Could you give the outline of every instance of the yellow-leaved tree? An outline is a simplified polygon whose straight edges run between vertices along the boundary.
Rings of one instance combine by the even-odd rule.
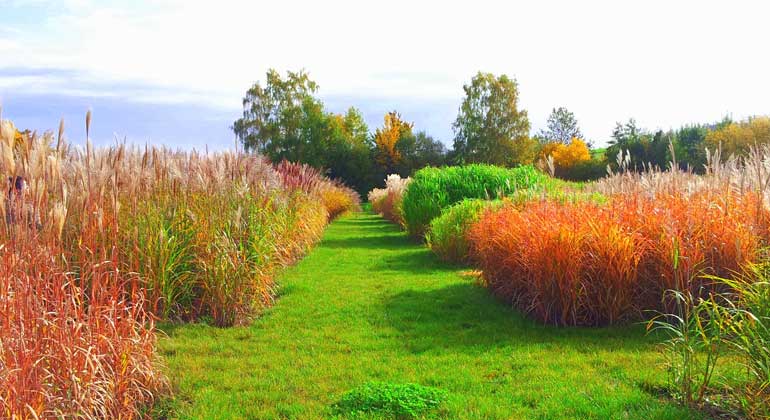
[[[559,170],[569,170],[579,163],[589,161],[591,158],[589,148],[585,142],[578,138],[573,138],[569,144],[556,144],[552,149],[550,155],[553,159],[555,167]]]
[[[384,117],[384,127],[376,129],[374,139],[376,150],[376,162],[384,169],[386,174],[394,173],[396,165],[401,161],[401,155],[397,147],[399,140],[404,137],[411,135],[413,124],[403,121],[397,111],[387,113]]]
[[[752,146],[770,145],[770,117],[764,116],[750,118],[744,121],[731,123],[710,132],[706,135],[705,141],[708,148],[713,150],[721,147],[723,157],[727,157],[733,154],[738,155],[744,155],[748,153]]]

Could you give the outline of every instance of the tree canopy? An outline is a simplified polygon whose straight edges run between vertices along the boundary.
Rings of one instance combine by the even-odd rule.
[[[454,157],[459,163],[468,162],[476,162],[509,165],[521,162],[520,156],[532,154],[529,147],[521,147],[523,143],[528,143],[530,126],[526,111],[518,107],[519,94],[517,81],[505,75],[497,76],[490,73],[479,73],[471,79],[471,83],[463,86],[465,97],[460,106],[458,115],[453,125],[455,133],[454,146]]]
[[[564,107],[554,108],[548,118],[546,130],[540,130],[538,137],[545,143],[559,143],[567,145],[571,143],[573,139],[584,139],[574,114]]]

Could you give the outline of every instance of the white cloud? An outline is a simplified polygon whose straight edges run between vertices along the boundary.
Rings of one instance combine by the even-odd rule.
[[[86,0],[69,0],[35,23],[0,22],[14,31],[0,32],[0,55],[13,57],[12,65],[71,69],[100,89],[113,84],[145,84],[134,96],[139,100],[200,100],[222,107],[238,107],[243,91],[271,67],[281,70],[306,68],[321,86],[321,95],[344,95],[353,97],[458,99],[462,94],[462,86],[477,70],[506,73],[520,80],[521,105],[528,109],[535,128],[543,125],[550,108],[565,105],[576,113],[589,137],[607,138],[615,121],[634,116],[648,128],[666,128],[689,122],[714,120],[731,111],[737,117],[766,112],[770,86],[766,79],[770,59],[765,52],[770,28],[765,22],[770,10],[765,2],[735,1],[728,3],[712,1],[577,2],[569,1],[521,2],[470,1],[465,3],[397,0],[386,3],[351,1],[218,1],[99,2]],[[10,2],[15,8],[35,10],[42,0]],[[67,83],[56,83],[64,91]]]

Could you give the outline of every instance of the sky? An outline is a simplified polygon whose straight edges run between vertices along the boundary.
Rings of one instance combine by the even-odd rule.
[[[586,137],[601,146],[609,139],[615,123],[633,117],[647,130],[675,128],[685,124],[716,121],[729,114],[734,120],[770,112],[769,1],[503,1],[300,1],[88,0],[0,0],[0,102],[4,118],[12,119],[20,128],[54,129],[63,116],[69,140],[82,143],[85,111],[94,111],[92,139],[99,145],[119,141],[161,143],[174,148],[228,148],[236,143],[229,125],[240,116],[242,95],[254,82],[263,81],[267,70],[306,70],[320,86],[318,94],[330,111],[343,112],[351,105],[361,109],[372,131],[381,124],[384,113],[395,109],[417,128],[450,145],[453,137],[451,126],[463,96],[462,86],[480,71],[516,77],[520,91],[519,106],[528,111],[533,134],[543,127],[553,107],[565,106],[575,114]]]

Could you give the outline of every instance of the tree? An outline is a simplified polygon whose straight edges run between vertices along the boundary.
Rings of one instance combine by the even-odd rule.
[[[396,172],[403,177],[410,176],[417,170],[427,166],[439,167],[446,163],[446,147],[439,141],[435,140],[424,132],[421,131],[413,135],[403,136],[396,145],[396,147],[401,157],[400,163],[396,166]]]
[[[568,170],[580,163],[588,161],[591,159],[590,151],[586,143],[576,137],[571,140],[569,144],[558,143],[551,155],[554,161],[556,167],[562,170]]]
[[[331,178],[340,179],[363,195],[372,188],[379,179],[375,174],[372,156],[372,148],[368,128],[359,110],[351,106],[344,115],[334,114],[329,115],[329,136],[326,142],[324,167],[328,169],[328,174]]]
[[[755,146],[770,144],[770,117],[754,117],[740,122],[732,122],[724,124],[707,134],[705,140],[707,146],[713,150],[721,147],[723,156],[726,158],[732,155],[744,156]]]
[[[651,135],[646,131],[638,127],[635,120],[631,118],[624,124],[618,122],[612,134],[612,140],[610,141],[605,154],[610,163],[615,164],[617,157],[621,152],[629,153],[631,157],[631,163],[634,168],[640,168],[645,164],[649,162],[648,153]]]
[[[397,167],[403,158],[398,146],[399,141],[403,138],[412,136],[413,123],[404,122],[396,111],[388,112],[384,117],[384,123],[383,127],[377,129],[374,136],[375,158],[376,162],[384,171],[386,175],[396,172]]]
[[[553,109],[547,121],[547,130],[542,130],[538,133],[538,137],[545,140],[548,143],[559,143],[567,145],[575,138],[580,139],[584,139],[574,115],[575,114],[563,107]]]
[[[529,151],[529,147],[522,148],[516,143],[527,142],[530,126],[526,111],[518,109],[518,83],[504,74],[496,78],[492,73],[479,73],[468,84],[463,86],[465,97],[459,109],[458,115],[453,125],[455,134],[454,145],[454,154],[459,163],[469,162],[479,162],[503,165],[509,165],[522,160],[514,154]]]

